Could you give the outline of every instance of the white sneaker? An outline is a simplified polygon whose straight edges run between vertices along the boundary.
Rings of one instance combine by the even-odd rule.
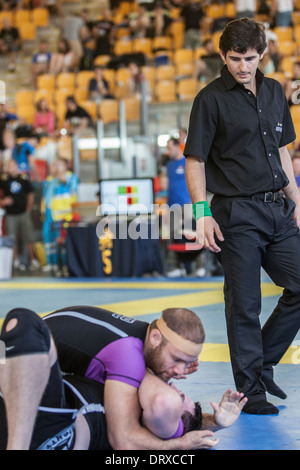
[[[47,264],[48,265],[43,266],[42,268],[42,272],[46,272],[45,273],[53,271],[52,270],[52,266]]]
[[[29,270],[31,271],[35,270],[40,269],[40,263],[35,259],[33,259],[30,264],[29,266]]]
[[[13,267],[16,269],[19,269],[20,265],[20,262],[18,258],[16,259],[15,259],[13,263]]]
[[[206,273],[206,269],[204,268],[199,268],[195,273],[196,277],[205,277]]]
[[[186,275],[186,269],[184,268],[179,268],[175,269],[166,273],[166,276],[170,278],[181,277],[187,276]]]

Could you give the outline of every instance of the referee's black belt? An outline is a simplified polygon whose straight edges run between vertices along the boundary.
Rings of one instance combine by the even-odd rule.
[[[266,203],[276,202],[284,197],[284,193],[281,189],[280,191],[274,192],[265,192],[257,193],[253,194],[251,198],[255,200],[260,200]]]

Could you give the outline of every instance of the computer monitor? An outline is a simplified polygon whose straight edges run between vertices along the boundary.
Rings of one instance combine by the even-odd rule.
[[[101,215],[134,216],[138,214],[143,215],[149,215],[153,213],[154,209],[154,195],[153,182],[152,178],[134,178],[130,179],[106,179],[100,181],[100,211]]]

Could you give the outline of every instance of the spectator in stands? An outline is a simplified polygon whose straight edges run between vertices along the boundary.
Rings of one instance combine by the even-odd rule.
[[[111,12],[107,7],[102,11],[101,18],[96,21],[92,29],[92,34],[95,41],[95,47],[94,56],[105,55],[109,55],[112,53],[115,40],[116,27],[112,19]]]
[[[203,80],[208,82],[214,79],[219,73],[222,67],[223,63],[219,53],[215,51],[214,46],[213,40],[209,38],[203,42],[204,53],[195,61],[195,67],[193,76],[198,80]]]
[[[128,68],[131,74],[129,81],[129,88],[131,96],[140,98],[143,93],[147,101],[151,101],[151,96],[150,85],[142,71],[141,67],[138,63],[134,61],[129,61]]]
[[[22,174],[26,174],[29,176],[31,172],[38,181],[40,179],[38,173],[35,163],[34,156],[35,148],[27,142],[17,143],[15,135],[13,131],[9,129],[6,129],[3,134],[3,142],[4,148],[7,152],[6,160],[11,159],[15,160],[17,164],[19,173]],[[5,166],[1,171],[6,171]]]
[[[257,4],[256,0],[234,0],[234,2],[236,10],[236,18],[243,18],[247,17],[250,18],[254,18],[256,13]]]
[[[297,185],[300,191],[300,145],[299,145],[297,150],[294,155],[293,154],[292,161],[293,169]]]
[[[58,43],[58,49],[56,53],[52,53],[50,62],[49,67],[49,73],[56,75],[60,73],[70,72],[74,72],[76,63],[74,53],[71,49],[69,43],[65,38],[61,38]]]
[[[68,170],[68,163],[64,158],[59,158],[50,164],[50,174],[43,184],[43,195],[41,212],[43,216],[43,236],[45,248],[47,264],[43,269],[44,273],[52,271],[56,276],[67,275],[67,266],[65,250],[62,250],[60,260],[58,246],[59,239],[61,236],[60,223],[64,221],[71,221],[73,217],[73,204],[77,201],[78,181],[77,176]],[[54,223],[58,224],[55,227]]]
[[[34,255],[33,242],[34,244],[34,234],[31,216],[31,211],[34,200],[34,189],[30,182],[28,175],[24,174],[20,174],[16,161],[12,159],[7,163],[7,173],[2,175],[0,181],[0,188],[2,191],[2,197],[0,200],[0,207],[6,210],[5,223],[5,232],[7,236],[14,237],[15,241],[14,250],[14,267],[26,269],[24,265],[21,265],[18,255],[18,236],[21,235],[23,243],[25,243],[27,248],[29,259],[29,269],[32,270],[39,268],[39,264]]]
[[[36,133],[41,136],[49,136],[53,135],[56,126],[55,123],[55,116],[54,112],[49,109],[47,100],[44,97],[37,102],[36,107],[36,115],[35,113],[33,128]]]
[[[79,134],[86,129],[92,125],[92,120],[89,114],[83,107],[79,106],[74,97],[69,95],[66,99],[66,105],[67,109],[65,117],[64,127],[69,134]]]
[[[154,6],[154,11],[150,18],[151,23],[148,29],[147,36],[153,38],[157,36],[166,36],[168,28],[172,21],[171,17],[163,7],[163,3],[157,2]]]
[[[187,0],[183,8],[181,9],[180,16],[183,20],[185,25],[184,48],[197,49],[195,48],[201,47],[202,42],[201,33],[201,25],[202,21],[205,17],[202,7],[200,2],[195,2],[192,0]]]
[[[47,73],[49,72],[49,68],[51,57],[51,52],[49,52],[48,40],[42,39],[39,44],[39,48],[38,52],[33,55],[31,67],[31,76],[24,84],[30,84],[33,82],[34,86],[36,86],[38,76],[41,74]]]
[[[63,16],[63,14],[61,6],[61,0],[40,0],[39,6],[43,8],[47,8],[48,9],[50,14],[61,17]]]
[[[99,100],[103,99],[114,98],[114,96],[110,93],[108,81],[104,78],[103,73],[103,68],[100,66],[96,66],[94,70],[95,70],[95,77],[90,80],[89,85],[89,99],[94,100]]]
[[[287,99],[290,107],[294,104],[299,104],[300,92],[299,94],[300,88],[300,62],[296,61],[293,66],[293,76],[285,81],[284,85],[285,93]]]
[[[18,117],[16,113],[10,112],[7,103],[0,103],[0,151],[4,150],[3,143],[3,133],[5,129],[9,127],[10,123],[17,121]],[[1,170],[1,163],[0,165],[0,172]]]
[[[22,47],[22,42],[19,33],[18,29],[12,26],[8,17],[4,17],[2,21],[2,28],[0,34],[0,54],[9,54],[9,58],[8,71],[15,71],[16,63],[16,58],[18,53]]]
[[[134,13],[129,16],[129,21],[130,33],[133,39],[134,38],[143,38],[147,36],[148,30],[149,29],[151,25],[150,18],[145,6],[142,4],[138,4],[137,12]]]
[[[72,51],[73,51],[76,63],[79,64],[81,59],[83,55],[83,41],[91,35],[87,27],[84,19],[85,11],[78,14],[71,14],[66,16],[63,24],[62,35],[68,42]]]
[[[292,26],[292,14],[294,9],[294,5],[293,0],[272,0],[270,14],[272,25],[279,27],[279,26],[288,27]]]

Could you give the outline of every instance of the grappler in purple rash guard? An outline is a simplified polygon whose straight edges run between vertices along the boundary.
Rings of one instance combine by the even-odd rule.
[[[6,345],[6,364],[0,366],[0,389],[3,399],[0,398],[0,449],[91,449],[160,449],[164,450],[202,448],[212,448],[218,441],[210,439],[213,433],[206,431],[187,432],[201,427],[203,418],[200,406],[183,399],[181,393],[166,385],[171,377],[181,377],[196,370],[196,365],[204,340],[204,330],[198,316],[187,309],[169,309],[164,311],[162,317],[150,325],[106,310],[87,306],[78,306],[59,310],[41,318],[32,311],[20,308],[12,310],[6,317],[0,338]],[[224,406],[217,410],[212,428],[233,424],[243,405],[240,394],[228,393],[222,401],[234,403],[224,422]],[[162,391],[168,405],[176,407],[177,414],[173,412],[167,426],[162,425],[154,412],[158,388]],[[155,392],[151,392],[152,380],[157,380],[154,385]],[[140,387],[144,378],[147,382],[147,387]],[[151,401],[152,408],[147,407],[146,399]],[[143,403],[144,417],[142,412],[140,403]],[[162,417],[157,407],[156,412]]]

